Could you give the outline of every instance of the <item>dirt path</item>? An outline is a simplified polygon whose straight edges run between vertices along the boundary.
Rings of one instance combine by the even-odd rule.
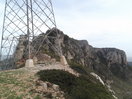
[[[28,70],[29,72],[36,73],[41,70],[50,70],[54,69],[57,70],[61,70],[66,71],[76,76],[79,76],[79,73],[76,72],[67,65],[63,66],[65,65],[61,65],[58,61],[58,63],[50,64],[47,65],[43,64],[38,64],[34,66],[36,67],[25,67],[20,69]]]

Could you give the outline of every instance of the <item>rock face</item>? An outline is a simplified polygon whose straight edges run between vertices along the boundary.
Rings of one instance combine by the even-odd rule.
[[[66,35],[61,31],[57,29],[53,28],[53,29],[47,31],[46,34],[42,34],[40,35],[45,35],[49,33],[50,31],[50,35],[47,36],[53,36],[54,38],[55,39],[49,38],[47,39],[51,42],[50,43],[44,42],[42,45],[46,47],[41,47],[40,53],[41,51],[46,52],[48,55],[48,53],[52,53],[53,55],[59,57],[61,52],[64,55],[69,62],[74,62],[82,65],[96,71],[97,72],[102,75],[106,75],[105,76],[104,78],[106,79],[110,77],[110,75],[114,75],[119,77],[122,78],[126,78],[127,66],[127,61],[126,56],[124,51],[114,48],[95,48],[88,44],[89,43],[85,40],[76,40],[72,38],[71,38]],[[42,41],[42,39],[41,37],[36,39],[39,44],[39,41]],[[58,33],[58,38],[57,36]],[[48,47],[51,46],[53,47]],[[57,57],[53,57],[55,58]]]
[[[97,77],[95,78],[99,80],[101,84],[105,86],[105,84],[101,78],[96,74],[93,72],[90,73],[90,74],[95,77]]]
[[[112,48],[104,48],[100,49],[96,48],[95,50],[96,54],[99,59],[99,61],[105,65],[106,67],[107,65],[108,72],[110,69],[110,72],[116,76],[120,77],[121,78],[126,78],[127,76],[126,77],[127,69],[127,61],[126,56],[124,51],[118,49]]]
[[[25,64],[25,60],[27,59],[23,58],[26,56],[24,55],[28,53],[25,53],[27,49],[26,48],[27,43],[27,39],[26,35],[21,35],[19,39],[19,41],[16,49],[14,54],[14,58],[15,62],[14,60],[15,67],[12,68],[19,68],[24,66]]]
[[[35,85],[31,91],[32,92],[34,92],[34,94],[39,93],[40,97],[40,99],[65,99],[64,95],[66,94],[62,91],[61,91],[59,86],[55,84],[49,82],[45,82],[38,80],[35,81],[36,87]]]
[[[97,53],[98,57],[102,57],[108,62],[110,63],[108,64],[114,64],[119,63],[117,64],[127,65],[127,61],[126,56],[124,51],[118,49],[112,48],[107,48],[97,49],[96,47],[95,52]]]
[[[18,61],[23,58],[24,53],[26,46],[27,37],[25,35],[21,35],[19,39],[19,42],[16,49],[14,56],[16,61]]]
[[[56,60],[60,60],[60,56],[64,55],[69,63],[76,63],[86,67],[95,71],[99,74],[101,75],[105,75],[104,78],[105,79],[110,79],[111,75],[114,75],[121,78],[125,79],[127,78],[126,73],[128,69],[127,68],[127,61],[126,56],[124,51],[114,48],[95,48],[88,44],[89,43],[85,40],[76,40],[66,35],[61,31],[55,28],[49,30],[45,33],[40,34],[40,35],[33,40],[32,44],[37,44],[32,46],[34,46],[34,49],[32,50],[38,50],[39,47],[39,51],[38,55],[36,55],[38,61],[48,61],[52,59]],[[23,55],[19,53],[24,51],[24,46],[22,42],[19,43],[20,48],[17,48],[21,50],[16,50],[16,55],[18,60],[19,59],[20,60]],[[42,45],[41,47],[39,46]],[[18,55],[19,54],[21,55]]]

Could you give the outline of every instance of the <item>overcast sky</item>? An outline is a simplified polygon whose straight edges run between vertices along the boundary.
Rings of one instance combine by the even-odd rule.
[[[113,47],[118,48],[124,50],[127,54],[128,57],[132,57],[132,0],[52,0],[53,2],[55,12],[56,20],[58,27],[59,28],[67,34],[74,38],[80,39],[84,39],[88,40],[89,44],[90,44],[95,47]]]
[[[113,47],[118,48],[124,50],[127,54],[128,57],[132,57],[132,0],[52,0],[53,2],[54,9],[56,20],[57,25],[59,29],[63,31],[63,32],[71,37],[78,39],[84,39],[88,40],[89,44],[95,47]],[[5,0],[0,0],[0,20],[1,18],[0,25],[0,30],[1,30],[3,15],[4,4],[3,4]]]

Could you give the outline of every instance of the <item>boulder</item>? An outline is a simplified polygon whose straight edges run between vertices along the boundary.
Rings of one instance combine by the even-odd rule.
[[[59,86],[55,84],[52,85],[54,86],[52,86],[55,91],[58,91],[59,90]]]
[[[40,85],[42,85],[44,90],[47,90],[48,88],[47,83],[43,83]]]

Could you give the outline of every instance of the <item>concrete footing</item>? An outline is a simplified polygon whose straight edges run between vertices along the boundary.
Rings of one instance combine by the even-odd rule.
[[[67,61],[65,57],[66,56],[61,56],[61,57],[60,61],[62,65],[68,65]]]
[[[27,59],[25,65],[25,67],[34,67],[34,64],[33,59]]]

